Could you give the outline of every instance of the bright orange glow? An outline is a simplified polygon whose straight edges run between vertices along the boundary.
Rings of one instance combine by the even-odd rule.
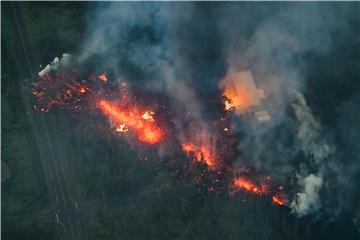
[[[273,196],[272,198],[273,202],[277,204],[283,206],[281,205],[285,205],[285,200],[284,199],[277,196]]]
[[[124,122],[128,128],[133,131],[137,134],[139,140],[146,143],[153,144],[160,142],[163,138],[163,130],[156,125],[155,122],[149,121],[142,118],[143,113],[142,113],[135,108],[127,109],[123,107],[113,103],[105,100],[98,101],[98,106],[103,113],[103,114],[107,116],[117,125],[125,127]],[[124,128],[121,130],[125,131]]]
[[[251,101],[251,97],[246,87],[241,85],[242,84],[237,84],[236,89],[231,87],[229,87],[225,88],[224,94],[227,98],[231,100],[229,103],[229,101],[225,101],[225,110],[229,110],[234,107],[237,109],[243,109],[248,107],[251,106],[252,102]]]
[[[259,194],[265,193],[265,190],[262,189],[262,187],[258,186],[255,184],[244,178],[240,177],[234,180],[234,187],[246,190],[254,193]]]
[[[269,185],[267,184],[263,184],[260,186],[255,184],[248,180],[243,177],[241,177],[234,179],[233,184],[233,186],[237,189],[242,189],[246,191],[252,192],[259,195],[265,194],[269,194],[268,189]],[[283,189],[280,185],[280,187],[278,187],[278,191],[273,195],[272,196],[272,201],[276,204],[281,206],[286,204],[285,196],[283,192],[282,193]],[[269,175],[265,178],[270,181],[270,179]]]
[[[127,128],[125,123],[121,124],[116,128],[117,133],[118,132],[123,132],[123,133],[128,131],[128,128]]]
[[[182,143],[182,148],[184,152],[188,153],[192,151],[194,151],[194,147],[193,144],[189,143],[184,143],[183,145]]]
[[[106,82],[108,80],[105,74],[104,73],[98,76],[99,81],[100,80]]]
[[[229,111],[233,109],[234,107],[234,106],[229,100],[225,100],[224,103],[224,107],[226,111]]]
[[[206,145],[200,144],[200,147],[198,147],[191,143],[183,143],[182,146],[183,151],[187,153],[193,153],[195,158],[195,160],[200,161],[205,161],[205,162],[210,168],[214,169],[216,165],[216,162],[214,157],[210,149],[205,146]]]
[[[224,103],[225,110],[231,110],[232,107],[239,111],[245,110],[250,107],[258,104],[259,100],[259,96],[255,84],[254,80],[250,71],[234,72],[230,71],[225,78],[220,81],[220,87],[224,90],[223,95],[228,99]]]
[[[153,119],[154,112],[150,111],[145,112],[142,116],[142,117],[145,121],[146,120],[154,122],[154,117]]]
[[[83,87],[82,86],[79,90],[80,93],[85,93],[86,91],[87,90]]]

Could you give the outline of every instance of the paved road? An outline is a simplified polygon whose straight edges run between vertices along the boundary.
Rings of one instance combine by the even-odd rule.
[[[61,160],[55,154],[51,137],[47,125],[47,121],[42,112],[36,115],[38,123],[41,128],[41,133],[45,140],[49,154],[48,163],[49,168],[42,170],[48,171],[48,175],[52,177],[52,187],[56,196],[56,200],[53,206],[46,210],[25,214],[21,216],[16,216],[19,220],[23,219],[25,220],[38,219],[53,220],[64,226],[65,232],[64,239],[80,239],[80,233],[78,225],[80,219],[96,209],[95,207],[78,204],[72,199],[68,187]],[[27,66],[32,82],[37,80],[37,75],[33,72],[34,60],[33,55],[27,38],[24,30],[24,26],[19,8],[19,2],[12,2],[12,17],[15,34],[23,52]]]
[[[55,201],[49,209],[13,215],[13,220],[18,221],[54,221],[64,227],[65,233],[64,239],[81,239],[79,228],[79,221],[98,209],[106,207],[122,207],[146,200],[150,196],[156,196],[161,198],[170,200],[184,195],[184,191],[177,188],[170,189],[153,189],[129,196],[117,198],[118,197],[109,197],[101,199],[95,199],[88,202],[76,203],[71,197],[66,180],[61,160],[55,153],[51,137],[51,133],[48,128],[46,117],[40,111],[37,115],[37,121],[41,128],[42,136],[45,140],[49,155],[47,159],[49,168],[41,168],[45,171],[48,171],[48,175],[52,177],[52,186],[55,196]],[[21,47],[32,82],[37,81],[37,75],[33,70],[35,63],[30,45],[24,30],[24,26],[19,8],[19,2],[12,2],[12,17],[15,33]],[[186,195],[194,193],[188,185],[184,187],[190,190],[185,192]]]

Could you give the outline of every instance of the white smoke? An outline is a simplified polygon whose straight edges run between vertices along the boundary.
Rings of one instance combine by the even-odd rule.
[[[314,116],[303,95],[299,92],[295,92],[296,100],[292,105],[297,123],[296,130],[296,135],[298,151],[300,151],[307,156],[312,157],[314,160],[313,166],[320,172],[323,168],[323,160],[329,157],[334,151],[334,150],[327,142],[323,135],[323,131],[320,123]],[[304,176],[301,173],[298,177],[298,183],[303,190],[302,192],[296,194],[295,198],[291,204],[292,209],[300,216],[302,216],[315,211],[318,210],[321,205],[321,201],[319,196],[319,192],[323,184],[323,178],[321,174]]]
[[[60,65],[66,66],[69,64],[71,57],[71,55],[66,53],[64,53],[60,59],[57,57],[55,57],[53,61],[44,68],[37,74],[41,77],[42,77],[49,72],[53,70],[57,70]]]
[[[291,203],[291,207],[295,212],[301,216],[305,215],[314,211],[318,210],[320,206],[319,199],[319,192],[323,184],[323,180],[322,177],[313,175],[313,174],[308,175],[308,176],[301,180],[300,184],[301,184],[303,188],[303,192],[297,193],[296,199]]]

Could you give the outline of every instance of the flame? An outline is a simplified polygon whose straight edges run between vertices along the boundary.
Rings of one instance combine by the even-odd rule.
[[[183,151],[187,153],[194,151],[194,147],[193,144],[189,143],[183,143],[182,146]]]
[[[231,108],[235,108],[239,110],[245,109],[253,105],[254,96],[254,92],[253,79],[251,72],[246,71],[244,72],[232,72],[227,75],[220,83],[220,85],[224,90],[223,94],[227,100],[224,102],[225,110],[231,110]]]
[[[246,179],[243,177],[236,178],[233,182],[233,186],[237,189],[242,189],[259,195],[268,194],[267,188],[268,189],[270,184],[270,176],[266,176],[265,178],[268,182],[259,186]],[[282,186],[281,186],[277,188],[277,192],[273,195],[272,196],[272,201],[276,204],[282,206],[286,204],[285,195],[284,195]]]
[[[146,120],[153,122],[154,122],[154,117],[153,119],[154,112],[150,111],[148,111],[146,112],[142,115],[142,117],[145,121]]]
[[[98,77],[99,80],[106,82],[108,80],[105,74],[103,73],[104,74],[100,74]]]
[[[226,97],[229,98],[225,100],[224,103],[224,108],[226,111],[230,111],[231,110],[235,107],[231,102],[232,101],[228,99],[230,98]]]
[[[90,93],[91,91],[87,81],[78,79],[77,71],[75,70],[67,72],[63,72],[59,70],[56,74],[51,73],[47,73],[42,76],[38,82],[36,82],[32,88],[32,93],[37,99],[37,104],[33,107],[37,110],[44,112],[49,112],[54,106],[65,108],[72,108],[75,110],[79,110],[81,102],[87,94],[85,93]]]
[[[123,133],[128,131],[128,128],[127,128],[125,123],[121,124],[116,128],[117,133],[118,132],[123,132]]]
[[[81,87],[79,90],[79,92],[83,94],[83,93],[87,93],[85,92],[87,91],[85,87]]]
[[[246,190],[260,195],[261,194],[265,193],[265,189],[263,189],[263,187],[258,186],[255,184],[244,178],[240,177],[234,180],[234,187]]]
[[[130,131],[142,142],[149,144],[155,144],[161,142],[164,138],[164,128],[160,128],[154,118],[154,112],[150,110],[145,111],[130,103],[127,93],[127,87],[126,83],[116,84],[108,81],[107,77],[104,73],[99,75],[91,74],[86,80],[81,80],[79,73],[76,69],[67,71],[59,69],[54,73],[44,74],[32,89],[32,94],[38,99],[38,104],[34,106],[35,109],[44,112],[48,112],[54,107],[59,107],[64,109],[81,110],[92,110],[95,104],[100,110],[100,112],[110,119],[116,132],[123,133]],[[215,144],[210,143],[209,139],[212,139],[209,133],[201,131],[199,127],[193,127],[186,136],[190,135],[191,140],[187,139],[182,145],[182,150],[186,153],[192,153],[194,157],[193,161],[200,161],[205,163],[212,170],[217,170],[219,174],[221,168],[220,155],[227,151],[221,148],[219,152],[214,150],[216,141],[211,141]],[[270,176],[266,176],[255,183],[243,176],[234,179],[229,189],[237,191],[239,189],[250,192],[260,196],[267,195],[277,205],[286,205],[286,196],[281,186],[275,189],[272,186]],[[230,111],[235,109],[240,110],[251,105],[253,91],[247,88],[247,83],[240,81],[235,81],[225,84],[223,103],[225,110]],[[230,136],[228,133],[232,131],[233,127],[221,127],[221,132],[226,136]],[[97,90],[95,82],[98,79],[103,82],[101,91]],[[208,192],[216,191],[216,185],[208,186]],[[117,103],[103,99],[114,99],[119,96],[120,91],[120,96]],[[193,180],[199,183],[203,180],[198,177]],[[141,156],[140,160],[147,160],[148,156]],[[226,118],[221,118],[221,123],[226,122]],[[190,112],[188,112],[186,117],[190,117]],[[224,184],[228,184],[227,180]]]
[[[98,102],[98,106],[104,115],[111,117],[112,121],[121,126],[126,122],[126,126],[137,134],[139,140],[146,143],[153,144],[160,142],[163,138],[164,133],[162,129],[160,128],[153,122],[142,119],[142,115],[144,115],[135,108],[128,109],[106,100],[101,100]]]
[[[248,91],[245,86],[238,84],[236,93],[235,90],[231,89],[226,89],[224,93],[224,95],[228,100],[225,101],[225,110],[231,110],[231,108],[242,109],[251,106],[251,97]]]
[[[187,153],[193,153],[196,161],[204,161],[210,168],[214,169],[216,165],[216,162],[214,157],[210,149],[203,144],[200,145],[200,147],[198,147],[191,143],[183,143],[182,146],[182,150]]]
[[[281,206],[285,205],[285,199],[278,196],[275,196],[275,194],[272,198],[273,202],[278,205],[282,205]]]

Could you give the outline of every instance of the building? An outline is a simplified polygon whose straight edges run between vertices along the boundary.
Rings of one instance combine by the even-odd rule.
[[[269,114],[262,104],[262,100],[266,98],[264,91],[260,88],[261,89],[257,88],[251,71],[245,71],[237,72],[229,71],[225,77],[220,83],[220,87],[224,89],[224,94],[227,99],[225,104],[225,108],[229,109],[234,108],[237,116],[252,114],[254,115],[258,122],[269,122],[271,119]]]

